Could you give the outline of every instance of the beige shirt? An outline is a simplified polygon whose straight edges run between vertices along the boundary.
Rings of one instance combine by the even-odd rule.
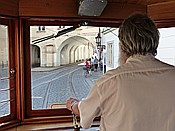
[[[86,128],[90,127],[90,126],[93,121],[94,117],[101,115],[100,128],[101,131],[175,131],[175,67],[161,62],[150,55],[145,56],[140,56],[130,57],[125,64],[121,66],[116,69],[109,71],[104,75],[97,81],[87,97],[80,102],[78,106],[79,107],[81,122],[82,127]]]

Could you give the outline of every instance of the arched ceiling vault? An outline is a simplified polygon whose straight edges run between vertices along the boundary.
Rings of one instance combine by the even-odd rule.
[[[89,46],[92,46],[90,47],[95,48],[95,45],[94,45],[87,39],[83,37],[79,36],[74,36],[70,37],[64,41],[62,43],[58,50],[60,53],[62,49],[66,46],[68,46],[70,50],[73,46],[87,45],[87,47],[89,43]]]

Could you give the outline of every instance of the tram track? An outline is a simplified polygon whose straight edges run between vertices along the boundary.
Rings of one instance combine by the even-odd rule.
[[[78,81],[74,81],[73,79],[73,75],[75,75],[75,77],[77,77],[76,75],[77,71],[79,75],[80,73],[81,75],[82,76],[77,78],[79,79],[81,78],[80,82],[81,81],[84,85],[84,89],[85,88],[89,91],[91,87],[90,87],[89,83],[84,79],[86,79],[83,74],[84,73],[80,71],[82,71],[82,67],[76,67],[76,69],[74,69],[65,74],[64,76],[67,76],[67,85],[66,87],[68,91],[67,93],[69,97],[73,97],[78,99],[80,94],[81,93],[77,92],[77,88],[81,88],[79,87],[78,87],[74,84]],[[53,82],[57,79],[57,81],[63,77],[62,75],[61,77],[52,79],[52,82],[49,83],[51,84],[48,84],[47,90],[45,94],[45,98],[43,104],[43,108],[49,107],[49,98],[51,94],[52,83]],[[58,103],[60,103],[59,100]]]
[[[34,110],[37,109],[48,109],[46,108],[50,107],[51,103],[57,102],[60,103],[64,103],[66,97],[74,97],[80,100],[82,98],[86,96],[89,91],[91,87],[88,80],[91,76],[89,78],[85,78],[84,76],[84,72],[83,71],[82,66],[76,66],[67,67],[53,71],[54,72],[49,72],[49,74],[39,78],[33,81],[40,81],[38,85],[36,82],[34,86],[32,86],[33,93],[37,87],[39,91],[38,92],[43,95],[33,95],[32,93],[32,103],[33,105],[34,99],[41,102],[38,103],[41,103],[41,106],[36,105],[36,103],[35,102],[35,107],[32,106]],[[64,96],[59,94],[58,91],[64,88],[65,88],[64,92],[62,94],[66,95]],[[58,98],[52,98],[53,97],[63,97],[64,101],[61,101],[61,99],[56,100]],[[61,85],[60,82],[62,81],[62,77],[67,82],[62,82],[65,83]],[[0,109],[8,107],[5,104],[2,108]],[[54,94],[52,93],[58,93],[54,96],[51,96]],[[52,78],[48,80],[43,78]],[[54,99],[55,101],[52,102],[52,99]],[[58,87],[61,86],[64,85],[64,87]],[[57,91],[53,91],[55,90],[56,87]],[[54,86],[56,85],[57,87]]]
[[[44,109],[48,107],[48,102],[50,90],[53,88],[53,83],[56,81],[61,81],[59,80],[69,74],[66,72],[68,72],[73,69],[77,67],[78,66],[72,65],[74,66],[70,66],[59,69],[52,71],[50,71],[48,75],[46,73],[46,75],[35,80],[35,84],[32,80],[33,87],[32,85],[31,89],[32,88],[33,95],[32,93],[32,101],[34,102],[33,98],[34,100],[35,98],[40,99],[40,103],[39,101],[40,106],[38,107],[37,106],[39,105],[35,106],[33,105],[36,105],[37,104],[32,105],[32,107],[34,107],[34,110],[37,107],[37,110],[39,108],[40,110],[40,108]],[[35,93],[39,91],[36,90],[40,90],[39,93]],[[37,80],[38,82],[37,84],[36,82]],[[42,105],[40,104],[41,102],[42,104]],[[41,100],[42,98],[42,102]]]
[[[53,72],[54,73],[50,72],[49,73],[48,75],[45,75],[41,77],[34,80],[32,80],[32,85],[35,85],[31,87],[32,89],[36,88],[41,85],[47,83],[48,83],[58,78],[57,76],[59,75],[61,76],[58,76],[61,77],[66,74],[64,73],[65,71],[68,72],[66,71],[73,69],[71,68],[75,68],[78,66],[75,66],[71,67],[65,67],[60,70],[59,68],[58,70]],[[43,82],[38,84],[34,84],[38,81],[41,82],[41,79]],[[43,81],[45,79],[46,79],[49,78],[49,80]],[[63,73],[63,75],[62,75],[59,74]]]
[[[67,86],[69,88],[69,92],[70,96],[77,98],[76,91],[74,90],[76,90],[73,85],[73,79],[72,81],[73,75],[73,73],[79,69],[75,69],[77,70],[73,70],[73,71],[69,73],[68,77]]]
[[[52,86],[55,81],[58,81],[64,77],[67,76],[67,88],[69,88],[68,91],[69,89],[69,94],[71,94],[71,95],[76,97],[76,95],[75,90],[73,86],[72,77],[73,73],[79,69],[80,67],[77,68],[77,66],[75,70],[74,68],[74,66],[72,69],[68,71],[62,75],[58,77],[59,74],[55,75],[54,78],[52,78],[49,82],[45,82],[45,84],[48,83],[47,88],[46,86],[46,91],[44,96],[44,100],[42,106],[42,108],[48,108],[49,106],[49,98],[51,94],[51,92],[50,94],[52,88],[54,87]]]
[[[50,72],[49,71],[49,75],[46,75],[41,78],[36,79],[35,81],[39,81],[39,82],[37,85],[36,83],[31,87],[33,92],[39,92],[34,90],[41,90],[39,91],[43,92],[41,96],[41,92],[40,94],[32,95],[32,99],[36,98],[41,99],[42,99],[42,106],[41,104],[40,108],[44,109],[48,108],[48,102],[50,90],[52,89],[53,82],[58,81],[64,77],[65,76],[69,74],[67,73],[68,71],[73,69],[77,67],[75,66],[71,67],[67,67],[60,69],[62,70],[57,69],[59,70],[52,72],[54,73]],[[33,105],[32,106],[33,108]],[[36,106],[35,107],[36,109]]]

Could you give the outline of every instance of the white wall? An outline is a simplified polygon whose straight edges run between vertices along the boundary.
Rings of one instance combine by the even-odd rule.
[[[115,29],[113,28],[109,30],[108,31],[103,33],[102,42],[105,46],[106,44],[106,48],[103,52],[104,60],[106,57],[106,71],[113,69],[117,67],[118,67],[119,50],[119,40],[117,36],[118,36],[118,29]],[[112,51],[113,55],[111,56],[113,57],[112,60],[112,64],[109,63],[109,48],[108,48],[109,46],[107,45],[111,44],[112,42],[112,49],[113,47]]]
[[[175,27],[173,28],[165,28],[159,29],[160,32],[160,36],[159,45],[157,50],[157,54],[156,58],[160,59],[162,61],[172,65],[175,65]],[[119,40],[117,36],[115,35],[118,35],[118,29],[111,31],[106,32],[103,34],[102,43],[106,45],[106,48],[109,46],[107,46],[109,43],[113,43],[113,60],[114,60],[112,65],[111,65],[107,62],[109,61],[107,56],[109,52],[108,49],[104,50],[103,52],[104,58],[106,55],[106,69],[107,71],[115,68],[119,66],[118,62],[119,54]]]
[[[168,63],[172,65],[175,65],[175,27],[171,28],[165,28],[159,29],[160,33],[160,42],[158,47],[157,54],[156,58],[157,58],[164,62]]]

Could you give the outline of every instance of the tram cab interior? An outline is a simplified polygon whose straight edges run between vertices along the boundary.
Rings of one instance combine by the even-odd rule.
[[[0,0],[0,27],[4,28],[0,31],[0,63],[0,69],[5,66],[4,62],[6,63],[8,75],[6,77],[0,74],[0,111],[4,105],[4,102],[8,104],[9,112],[1,115],[0,118],[0,130],[18,131],[31,130],[69,130],[73,129],[73,121],[71,112],[65,108],[65,103],[59,104],[59,108],[32,109],[32,84],[31,72],[32,66],[42,66],[46,64],[50,65],[44,61],[31,64],[32,53],[31,51],[33,47],[37,50],[41,50],[35,47],[37,44],[36,40],[41,40],[40,43],[41,43],[50,39],[52,40],[58,36],[51,34],[50,35],[36,36],[31,40],[31,31],[32,27],[41,27],[39,30],[45,31],[44,27],[54,26],[59,27],[63,26],[71,27],[69,31],[79,28],[79,26],[90,26],[97,27],[97,31],[102,27],[118,28],[123,20],[131,14],[135,12],[140,12],[148,15],[154,20],[159,28],[168,28],[175,27],[175,0],[105,0],[105,5],[100,6],[98,2],[83,0],[4,0]],[[98,127],[100,118],[96,118],[92,127]],[[8,92],[8,96],[4,98],[1,98],[6,91]],[[60,62],[67,64],[71,61],[64,61],[59,59]],[[47,44],[48,50],[53,50],[49,43]],[[36,42],[32,48],[31,46],[31,42]],[[9,83],[3,85],[3,81]],[[47,56],[48,60],[53,57]],[[60,31],[57,35],[62,35]],[[101,9],[94,10],[96,7]],[[38,58],[42,54],[38,54]],[[62,64],[58,63],[58,67]],[[53,106],[57,107],[57,103]],[[94,38],[97,36],[93,34]],[[6,40],[5,38],[1,36],[6,36]],[[69,59],[76,59],[71,57]],[[72,49],[73,47],[67,47]],[[4,57],[5,61],[2,61]],[[4,56],[4,51],[6,52]],[[76,62],[74,61],[70,63]]]

